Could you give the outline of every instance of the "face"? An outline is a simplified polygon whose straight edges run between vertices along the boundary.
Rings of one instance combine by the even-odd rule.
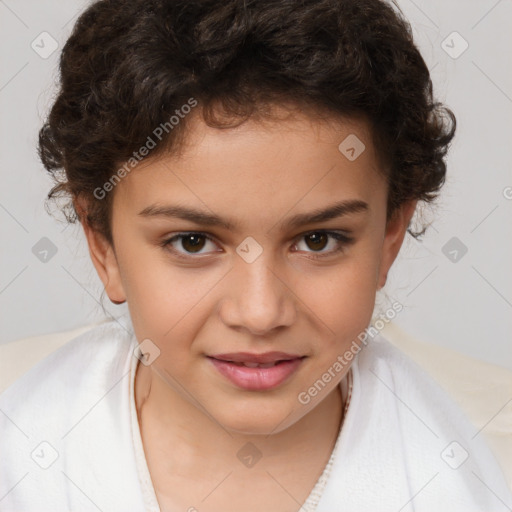
[[[399,250],[415,203],[408,204],[386,225],[387,183],[380,173],[367,124],[362,121],[324,122],[297,115],[289,119],[263,123],[250,120],[234,129],[220,130],[206,126],[199,116],[190,121],[187,144],[182,155],[147,159],[121,180],[114,190],[112,223],[115,252],[90,230],[86,231],[94,263],[111,300],[127,301],[138,342],[148,339],[161,351],[150,367],[164,379],[168,399],[207,409],[207,414],[230,431],[249,434],[281,431],[297,422],[330,396],[350,367],[332,367],[370,323],[377,290],[385,284],[386,275]],[[356,159],[348,147],[343,154],[338,145],[354,134],[366,147]],[[310,396],[307,391],[331,368],[331,378],[322,391]]]

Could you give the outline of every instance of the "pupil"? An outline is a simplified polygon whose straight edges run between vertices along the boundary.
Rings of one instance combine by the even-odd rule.
[[[201,235],[192,234],[188,235],[182,239],[182,246],[189,252],[196,252],[202,248],[204,244],[204,237]],[[189,245],[189,247],[186,246]]]
[[[309,235],[308,234],[307,239],[308,247],[312,249],[316,249],[317,250],[322,249],[325,247],[325,243],[327,239],[327,235],[324,233],[314,233]],[[312,247],[311,245],[309,242],[312,242]]]

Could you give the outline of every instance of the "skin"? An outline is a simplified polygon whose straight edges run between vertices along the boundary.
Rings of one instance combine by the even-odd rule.
[[[362,120],[320,120],[297,113],[274,121],[250,120],[236,128],[220,130],[206,126],[198,115],[191,114],[186,146],[180,156],[149,157],[121,181],[113,192],[113,247],[87,225],[83,225],[93,262],[111,301],[127,301],[137,340],[150,339],[160,350],[160,355],[150,366],[138,365],[135,385],[136,403],[145,452],[156,493],[163,510],[186,510],[194,505],[198,511],[243,510],[296,511],[308,496],[330,456],[339,431],[343,406],[338,385],[350,368],[346,367],[306,406],[297,399],[337,360],[371,321],[377,290],[384,286],[388,272],[401,246],[417,201],[406,202],[386,225],[387,183],[378,171],[379,162],[371,141],[368,125]],[[269,391],[250,391],[239,389],[217,372],[205,355],[241,351],[261,353],[274,350],[307,356],[298,371],[277,388]],[[152,204],[185,206],[215,214],[238,225],[232,230],[169,217],[143,217],[138,213]],[[312,212],[347,198],[366,201],[369,210],[290,229],[283,224],[295,214]],[[349,161],[337,147],[350,134],[355,134],[367,147],[355,161]],[[254,262],[248,264],[235,250],[250,235],[264,250]],[[313,241],[305,235],[316,230],[347,231],[355,241],[344,246],[331,237]],[[201,238],[197,251],[188,239],[177,240],[165,248],[158,244],[173,235],[192,231],[206,233],[213,241]],[[251,441],[263,457],[250,469],[237,458],[238,451]],[[171,251],[188,255],[184,260]]]

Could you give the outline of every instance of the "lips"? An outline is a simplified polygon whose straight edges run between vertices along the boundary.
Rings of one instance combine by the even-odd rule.
[[[245,361],[244,362],[226,361],[239,366],[244,366],[250,368],[270,368],[283,361],[278,361],[266,363],[261,363]]]
[[[303,359],[307,356],[303,356],[279,352],[269,352],[261,354],[247,353],[242,353],[219,354],[212,356],[208,356],[208,358],[221,375],[222,375],[238,387],[246,390],[259,391],[269,390],[278,386],[288,379],[300,366]]]
[[[273,352],[268,352],[259,354],[243,352],[220,354],[208,356],[218,360],[237,363],[254,363],[258,364],[276,363],[279,361],[286,361],[300,358],[304,356],[275,351]]]

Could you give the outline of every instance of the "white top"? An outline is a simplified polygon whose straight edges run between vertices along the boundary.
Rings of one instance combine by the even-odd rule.
[[[132,353],[137,344],[129,324],[111,320],[79,336],[42,361],[0,395],[0,512],[56,512],[83,511],[126,512],[159,511],[144,455],[135,408],[133,384],[138,361]],[[377,334],[355,358],[351,367],[352,393],[343,423],[329,462],[301,511],[330,512],[499,512],[512,509],[512,497],[497,463],[477,432],[452,401],[422,370],[381,336]],[[344,383],[343,393],[349,393],[349,381]]]

